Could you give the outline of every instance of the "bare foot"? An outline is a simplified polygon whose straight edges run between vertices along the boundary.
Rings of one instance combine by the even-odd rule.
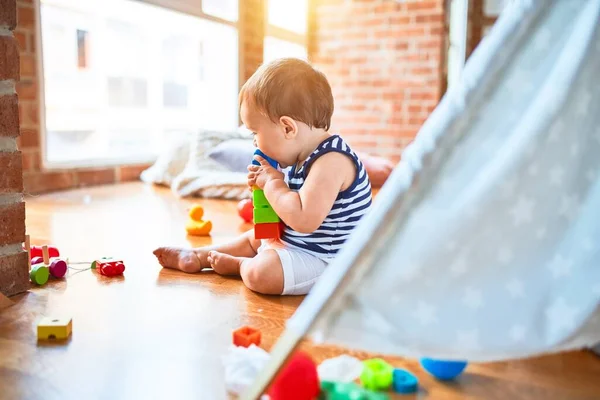
[[[209,265],[218,273],[222,275],[240,275],[240,267],[241,263],[246,259],[242,257],[235,257],[227,254],[221,253],[213,250],[208,252],[207,260]]]
[[[156,249],[153,253],[157,258],[159,262],[163,267],[168,268],[177,269],[187,273],[196,273],[201,271],[202,269],[211,267],[206,260],[207,251],[200,249],[189,249],[174,247],[161,247]]]

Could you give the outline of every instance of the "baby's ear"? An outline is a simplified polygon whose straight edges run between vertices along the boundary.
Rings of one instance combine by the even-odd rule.
[[[295,120],[287,116],[283,116],[281,117],[280,118],[280,123],[282,124],[286,138],[291,138],[295,137],[298,131],[298,125]]]

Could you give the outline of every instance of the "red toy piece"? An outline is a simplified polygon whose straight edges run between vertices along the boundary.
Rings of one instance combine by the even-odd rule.
[[[33,261],[34,256],[35,257],[43,257],[42,248],[42,246],[31,246],[30,249],[30,256]],[[61,256],[60,255],[59,251],[56,247],[52,246],[48,246],[48,254],[49,258],[53,258]]]
[[[237,207],[239,216],[247,223],[251,223],[253,219],[253,203],[252,199],[244,199],[239,202]]]
[[[236,346],[248,347],[252,344],[255,344],[256,346],[260,346],[261,338],[261,332],[254,328],[247,326],[243,326],[233,332],[233,344]]]
[[[281,222],[276,223],[265,223],[255,224],[254,229],[255,235],[255,239],[275,239],[280,238],[283,232],[285,225]]]
[[[319,397],[320,391],[320,385],[317,371],[317,367],[313,360],[305,353],[301,352],[296,352],[275,378],[267,392],[271,400],[313,400]]]
[[[113,276],[122,275],[125,269],[123,261],[103,258],[104,259],[97,260],[93,262],[91,268],[97,270],[101,275],[108,276]]]

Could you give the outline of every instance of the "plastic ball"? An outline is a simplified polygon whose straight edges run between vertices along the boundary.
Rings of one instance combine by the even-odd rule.
[[[250,224],[253,220],[253,211],[254,209],[252,199],[244,199],[239,202],[237,207],[239,216],[246,222]]]

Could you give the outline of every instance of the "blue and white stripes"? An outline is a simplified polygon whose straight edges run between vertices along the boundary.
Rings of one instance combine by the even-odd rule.
[[[329,152],[334,151],[348,155],[354,162],[358,173],[356,178],[352,185],[344,191],[339,193],[331,210],[319,228],[313,232],[308,234],[296,232],[287,225],[281,239],[287,244],[305,251],[322,259],[332,259],[340,249],[356,226],[358,222],[369,209],[372,203],[371,185],[365,167],[348,145],[337,135],[333,135],[321,143],[317,149],[307,158],[302,166],[296,172],[296,166],[291,168],[286,179],[290,189],[296,191],[300,190],[306,178],[306,172],[317,158]]]

